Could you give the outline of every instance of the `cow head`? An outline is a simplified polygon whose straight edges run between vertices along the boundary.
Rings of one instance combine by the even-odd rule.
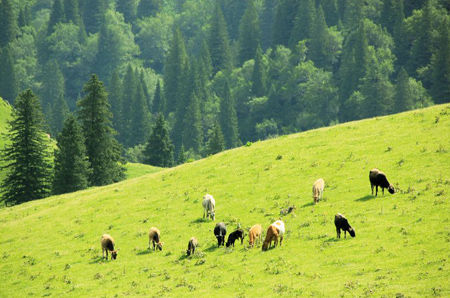
[[[210,214],[211,215],[211,219],[214,220],[215,220],[215,212],[213,209]]]
[[[395,190],[393,185],[391,183],[388,188],[389,193],[394,194]]]
[[[161,252],[162,250],[163,244],[164,243],[161,242],[157,243],[156,248],[157,246],[157,250],[158,248]]]
[[[262,247],[262,251],[266,251],[268,248],[269,243],[268,242],[264,242]]]
[[[114,261],[117,257],[117,251],[113,250],[112,252],[111,250],[111,259],[114,259]]]
[[[348,231],[351,236],[351,237],[355,237],[355,232],[354,228],[350,227]]]

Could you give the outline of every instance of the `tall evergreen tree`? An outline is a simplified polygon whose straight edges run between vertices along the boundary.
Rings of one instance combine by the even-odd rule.
[[[222,151],[225,149],[225,140],[219,124],[220,123],[216,122],[215,123],[213,127],[212,133],[208,141],[207,148],[207,154],[209,155],[213,155]]]
[[[53,106],[59,99],[62,93],[64,95],[65,86],[65,82],[63,74],[61,70],[57,61],[53,59],[47,62],[43,68],[42,77],[42,86],[40,94],[39,94],[42,101],[42,104],[45,108],[49,104]]]
[[[236,110],[234,97],[232,96],[228,80],[225,83],[221,96],[220,109],[220,124],[227,148],[233,148],[237,146],[238,142],[238,120]]]
[[[0,47],[4,47],[15,39],[17,23],[12,0],[1,0],[0,11]]]
[[[8,169],[6,177],[2,182],[0,189],[2,194],[2,200],[7,204],[12,205],[47,197],[51,191],[51,173],[52,169],[49,151],[51,147],[48,139],[43,130],[43,118],[39,100],[29,88],[28,90],[21,92],[15,101],[15,108],[13,111],[13,120],[9,122],[7,137],[9,140],[2,151],[2,159],[5,165],[2,169]]]
[[[212,72],[213,70],[211,57],[209,49],[207,44],[205,40],[203,40],[202,46],[200,50],[200,56],[203,63],[203,64],[204,71],[203,72],[205,76],[206,76],[208,80],[212,77]]]
[[[111,77],[111,78],[107,87],[108,95],[108,101],[111,107],[111,111],[113,115],[112,122],[114,129],[120,132],[120,128],[122,123],[122,109],[123,105],[122,102],[123,90],[122,81],[119,76],[119,75],[116,69]]]
[[[150,132],[150,114],[148,108],[148,103],[147,99],[145,95],[144,88],[141,82],[138,82],[135,99],[134,98],[132,109],[132,113],[130,137],[129,146],[132,147],[138,144],[144,144],[146,141]]]
[[[314,0],[301,0],[295,17],[295,21],[294,26],[290,35],[288,44],[290,48],[294,48],[300,40],[308,39],[312,36],[314,28],[316,12]]]
[[[232,64],[231,55],[228,36],[226,23],[223,16],[219,3],[217,2],[211,21],[211,25],[209,35],[209,43],[208,43],[213,69],[213,75],[215,75],[218,71],[231,69]]]
[[[312,33],[310,41],[309,53],[310,58],[314,63],[316,67],[323,68],[331,68],[328,58],[327,51],[329,47],[329,42],[327,29],[327,25],[325,20],[325,16],[321,5],[319,5],[312,29]]]
[[[229,38],[232,40],[238,40],[238,34],[239,30],[240,22],[247,7],[248,0],[241,1],[231,0],[219,0],[222,12],[225,20]]]
[[[140,0],[137,9],[137,17],[140,18],[149,17],[153,17],[162,10],[163,6],[163,1],[165,0]]]
[[[69,115],[64,124],[61,134],[58,136],[57,143],[58,148],[55,152],[55,176],[53,182],[53,190],[54,194],[60,194],[72,192],[85,189],[88,187],[88,181],[90,164],[86,153],[85,140],[80,126],[73,115]]]
[[[268,49],[272,44],[272,39],[273,31],[275,20],[276,13],[279,0],[264,0],[262,12],[260,18],[261,43],[261,46],[264,51]]]
[[[331,27],[333,26],[337,26],[340,19],[339,9],[337,0],[320,0],[320,5],[321,3],[324,12],[327,25]]]
[[[177,27],[174,32],[165,67],[164,82],[164,94],[166,101],[166,113],[169,113],[175,111],[177,106],[177,102],[181,95],[183,86],[180,83],[184,81],[182,76],[186,69],[188,65],[188,57],[186,51],[183,37],[181,33],[181,30]]]
[[[266,83],[266,72],[263,60],[262,50],[260,46],[256,49],[255,58],[255,62],[253,71],[252,76],[252,91],[255,96],[260,97],[261,97],[265,95],[267,90]]]
[[[253,0],[249,0],[247,6],[244,16],[242,18],[239,29],[239,51],[238,56],[239,64],[242,65],[246,61],[254,58],[255,53],[258,46],[260,46],[260,36],[258,15],[254,4]]]
[[[83,8],[81,13],[85,27],[86,32],[92,34],[97,33],[100,29],[101,25],[103,21],[106,9],[104,2],[104,0],[90,0],[85,2],[82,8]]]
[[[15,69],[11,46],[10,43],[2,49],[0,47],[0,96],[12,104],[15,98],[18,94],[18,82]]]
[[[341,12],[344,14],[343,19],[343,25],[346,27],[344,28],[350,32],[351,32],[357,29],[363,21],[364,17],[364,13],[363,6],[365,5],[363,1],[357,0],[345,0],[344,3],[345,8]]]
[[[69,109],[63,93],[60,93],[59,97],[58,98],[54,103],[52,106],[52,114],[51,121],[50,125],[52,134],[54,135],[58,135],[61,131],[63,127],[64,122],[67,117],[69,113]]]
[[[183,142],[188,150],[193,149],[195,153],[199,154],[201,149],[203,136],[202,135],[202,126],[201,121],[200,106],[198,98],[194,91],[191,93],[189,105],[184,119],[183,136]]]
[[[121,119],[122,121],[120,125],[119,135],[119,139],[121,143],[125,145],[126,147],[130,147],[131,129],[133,116],[132,112],[133,112],[132,108],[136,97],[136,91],[138,87],[138,83],[133,67],[129,65],[126,73],[123,80],[122,108],[121,109]]]
[[[405,69],[402,67],[399,72],[397,78],[395,89],[395,101],[394,112],[402,112],[408,110],[412,107],[412,94],[410,94],[409,81],[409,77]]]
[[[80,19],[79,4],[78,0],[64,0],[64,10],[67,22],[72,22],[76,25],[80,25]]]
[[[24,5],[26,6],[22,8],[20,8],[18,19],[18,24],[19,28],[30,26],[31,20],[31,16],[28,5]],[[1,12],[0,14],[1,16]],[[1,24],[1,20],[0,22]]]
[[[403,0],[383,0],[383,6],[382,11],[380,15],[380,22],[388,31],[391,35],[394,33],[394,29],[398,23],[403,21],[404,15]]]
[[[66,20],[63,3],[63,0],[54,0],[52,8],[50,15],[50,18],[48,24],[47,32],[47,36],[50,36],[54,31],[54,26],[59,23],[65,22]]]
[[[144,150],[144,154],[145,158],[144,163],[155,166],[164,167],[170,167],[174,164],[173,157],[173,153],[174,147],[170,139],[167,124],[162,113],[159,113],[157,117],[156,121],[153,127],[152,132],[147,143]]]
[[[162,104],[162,92],[161,87],[160,80],[158,80],[155,89],[154,96],[152,104],[152,112],[153,114],[157,114],[159,112],[164,113],[164,109],[161,104]]]
[[[177,164],[180,165],[186,163],[187,159],[187,156],[184,145],[183,143],[180,148],[179,153],[177,159]]]
[[[281,45],[287,46],[289,44],[289,40],[294,27],[295,20],[297,12],[299,8],[299,2],[296,0],[280,0],[276,11],[275,20],[273,29],[272,34],[272,46]]]
[[[136,0],[118,0],[116,6],[116,10],[124,15],[125,22],[130,23],[134,22],[136,18],[136,14],[137,2]]]
[[[280,109],[280,104],[276,88],[274,84],[272,84],[269,90],[268,95],[267,105],[266,116],[267,114],[267,119],[271,119],[272,118],[277,119]]]
[[[450,102],[450,28],[448,18],[447,16],[440,25],[438,29],[437,46],[433,57],[432,70],[432,81],[431,94],[433,98],[436,103],[446,103]]]
[[[115,132],[111,125],[112,114],[107,99],[107,94],[105,90],[103,82],[102,83],[94,73],[84,86],[83,91],[86,95],[77,103],[79,108],[78,115],[84,134],[87,155],[91,166],[92,172],[89,178],[89,184],[97,186],[110,184],[124,179],[124,174],[125,170],[119,162],[121,154],[121,149],[114,137]]]

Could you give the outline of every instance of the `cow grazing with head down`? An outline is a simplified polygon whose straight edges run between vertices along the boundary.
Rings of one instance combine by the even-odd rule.
[[[214,233],[216,238],[217,238],[219,248],[221,244],[223,246],[225,243],[225,237],[227,233],[227,231],[225,223],[221,222],[219,223],[217,223],[214,229]]]
[[[317,204],[320,198],[320,200],[322,200],[325,183],[323,179],[321,178],[318,179],[318,180],[314,182],[312,189],[312,193],[314,201],[314,204]]]
[[[105,254],[106,251],[106,259],[108,259],[108,250],[111,254],[111,260],[116,259],[117,257],[117,252],[114,248],[115,243],[113,238],[109,235],[107,234],[103,234],[101,238],[102,253],[102,257],[105,258],[104,254]]]
[[[188,244],[188,250],[186,251],[187,255],[187,256],[194,255],[196,247],[198,246],[198,242],[196,238],[195,237],[191,237]]]
[[[348,221],[342,214],[338,213],[339,214],[335,215],[335,223],[337,234],[337,238],[340,238],[341,228],[344,232],[344,236],[346,239],[346,232],[350,232],[348,233],[352,236],[350,237],[355,237],[355,230],[349,225]]]
[[[153,227],[150,229],[149,236],[149,250],[150,248],[150,243],[154,244],[153,245],[153,250],[159,249],[161,252],[162,250],[163,243],[160,240],[160,232],[157,228]]]
[[[278,240],[280,240],[280,247],[282,244],[283,236],[285,232],[285,227],[284,223],[280,220],[277,220],[268,228],[265,240],[263,244],[262,249],[264,251],[268,249],[271,245],[273,240],[274,244],[274,247],[276,247],[278,243]]]
[[[230,233],[226,244],[226,247],[230,247],[231,245],[234,247],[235,242],[237,239],[241,239],[241,244],[243,244],[244,234],[244,230],[240,228],[234,231],[235,232]]]
[[[203,214],[203,218],[208,218],[210,215],[212,220],[215,220],[215,201],[212,195],[206,194],[203,198],[202,207],[203,205],[204,210]]]
[[[259,239],[259,243],[261,242],[262,226],[259,224],[252,226],[249,232],[249,243],[250,247],[253,247],[256,242],[257,239]]]
[[[371,170],[370,169],[369,178],[371,184],[372,196],[373,194],[374,185],[376,188],[376,197],[378,190],[378,186],[380,186],[382,190],[383,196],[384,194],[384,189],[387,188],[389,192],[389,193],[394,194],[395,190],[393,185],[389,183],[384,173],[375,168]]]

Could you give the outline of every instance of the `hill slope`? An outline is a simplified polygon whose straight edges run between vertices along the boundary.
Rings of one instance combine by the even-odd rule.
[[[449,296],[450,224],[450,208],[448,198],[450,191],[450,105],[444,105],[397,115],[349,123],[257,143],[219,154],[196,162],[103,187],[28,203],[0,211],[0,275],[2,279],[0,297],[51,296],[78,297],[185,297],[190,294],[199,297],[367,297],[404,297]],[[249,250],[239,243],[232,249],[218,248],[213,233],[215,222],[202,220],[201,198],[206,192],[214,195],[216,202],[216,222],[225,221],[230,233],[240,222],[244,229],[261,222],[264,230],[278,217],[280,209],[295,204],[295,212],[283,217],[287,231],[282,246],[262,253],[260,247]],[[383,170],[399,192],[393,195],[379,193],[378,197],[370,196],[369,171],[373,166]],[[103,233],[110,233],[115,239],[119,255],[116,261],[102,261],[99,239]],[[345,214],[356,231],[356,237],[336,239],[333,215],[339,212]],[[149,252],[147,232],[153,226],[160,228],[165,249],[161,252]],[[312,205],[311,185],[319,176],[326,180],[324,200],[316,206]],[[184,253],[190,236],[196,236],[201,244],[194,258],[185,258]]]

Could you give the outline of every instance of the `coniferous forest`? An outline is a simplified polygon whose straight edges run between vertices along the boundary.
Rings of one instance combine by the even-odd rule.
[[[29,199],[40,198],[52,193],[63,193],[122,180],[126,176],[121,162],[127,161],[169,167],[255,141],[349,121],[395,113],[450,101],[450,3],[445,0],[137,0],[0,0],[0,96],[16,108],[8,134],[11,140],[2,155],[10,174],[2,185],[4,201],[17,204],[15,184],[25,175],[30,175],[30,188],[18,191]],[[47,139],[41,137],[41,131],[56,141],[54,153],[42,148]],[[19,150],[32,138],[37,147]],[[29,170],[30,159],[36,166]]]

